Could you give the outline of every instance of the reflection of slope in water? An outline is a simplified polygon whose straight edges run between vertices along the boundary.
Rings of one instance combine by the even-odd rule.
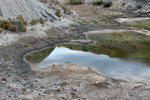
[[[87,48],[89,48],[88,51],[93,52],[97,54],[105,54],[110,56],[111,57],[123,58],[127,59],[138,60],[144,62],[149,65],[150,57],[150,37],[140,34],[132,32],[122,32],[124,33],[119,34],[121,33],[102,34],[90,34],[87,36],[91,39],[96,41],[97,43],[94,45],[89,45],[92,46]],[[90,47],[95,47],[93,48]]]
[[[63,63],[70,62],[76,64],[84,65],[89,66],[93,69],[102,74],[105,76],[116,78],[131,79],[147,80],[150,79],[150,70],[149,66],[148,66],[141,62],[132,61],[124,59],[115,58],[111,58],[107,55],[101,54],[100,55],[88,52],[85,52],[77,50],[72,50],[68,48],[62,47],[56,47],[53,51],[49,56],[39,63],[36,65],[39,67],[45,67],[51,64],[56,63]],[[146,72],[148,73],[145,73]]]
[[[45,59],[45,58],[49,56],[49,54],[56,48],[52,47],[54,48],[50,48],[38,51],[39,52],[34,52],[30,54],[25,57],[27,61],[31,62],[32,63],[39,63]]]

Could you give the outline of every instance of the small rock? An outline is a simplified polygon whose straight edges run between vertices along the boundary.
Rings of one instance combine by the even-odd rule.
[[[15,65],[13,64],[9,65],[12,67]]]
[[[38,82],[37,78],[35,81],[36,82]]]
[[[150,10],[147,10],[146,13],[150,13]]]
[[[43,78],[43,76],[37,76],[37,78]]]
[[[1,84],[5,84],[7,82],[3,81],[2,80]]]
[[[148,12],[146,10],[142,10],[141,13],[142,14],[146,14]]]
[[[2,81],[7,81],[7,79],[6,78],[2,78]]]
[[[52,92],[49,90],[44,91],[45,94],[50,94]]]
[[[138,10],[133,13],[141,13],[141,10]]]

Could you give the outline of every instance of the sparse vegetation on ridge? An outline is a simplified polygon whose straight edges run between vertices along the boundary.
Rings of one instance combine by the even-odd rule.
[[[32,25],[34,25],[38,23],[38,20],[36,19],[31,19],[33,20],[29,23]]]
[[[99,1],[94,1],[92,2],[93,6],[98,6],[103,5],[103,7],[111,7],[112,6],[112,2],[111,1],[107,1],[105,2],[102,0],[97,0]]]
[[[32,19],[30,23],[32,25],[34,25],[38,23],[42,24],[46,23],[44,22],[48,20],[46,18],[45,21],[42,17],[39,19]]]
[[[71,0],[68,2],[72,5],[79,5],[83,4],[83,1],[81,0]]]
[[[104,2],[103,5],[105,7],[111,7],[112,6],[112,2],[110,1],[106,1],[108,2]]]
[[[64,7],[60,7],[63,9],[64,13],[69,15],[70,13],[71,15],[71,12],[67,7],[63,6]]]
[[[0,21],[0,26],[1,30],[6,30],[14,32],[25,32],[27,27],[27,24],[28,20],[25,20],[22,15],[20,15],[15,19],[1,20]]]
[[[98,6],[103,4],[103,1],[101,0],[97,0],[99,1],[94,1],[91,3],[95,6],[96,4]]]
[[[25,20],[22,15],[18,15],[17,18],[11,19],[10,18],[7,20],[0,20],[0,33],[4,31],[4,30],[14,32],[25,32],[27,28],[28,25],[28,20]],[[29,24],[34,25],[38,23],[42,24],[46,23],[44,22],[48,20],[45,20],[42,18],[39,19],[32,19],[30,23]]]

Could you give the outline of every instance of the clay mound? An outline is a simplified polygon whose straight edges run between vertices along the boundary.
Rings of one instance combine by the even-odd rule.
[[[0,19],[3,19],[14,18],[19,15],[22,14],[24,17],[25,18],[29,20],[35,19],[39,19],[41,17],[45,19],[46,18],[52,20],[57,20],[58,18],[55,14],[55,12],[48,8],[43,4],[37,0],[0,0]]]

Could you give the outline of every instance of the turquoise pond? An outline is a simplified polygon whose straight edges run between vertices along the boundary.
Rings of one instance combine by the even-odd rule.
[[[88,66],[90,67],[101,74],[108,77],[124,79],[132,79],[139,80],[150,81],[150,37],[146,37],[142,35],[127,33],[122,34],[124,35],[117,34],[119,35],[113,34],[114,35],[107,34],[107,36],[103,34],[98,35],[98,34],[93,35],[89,36],[90,38],[98,42],[95,44],[86,45],[72,44],[66,44],[60,45],[35,52],[29,54],[25,57],[28,62],[33,64],[37,66],[38,67],[46,67],[51,64],[56,63],[64,63],[68,62],[76,64]],[[112,38],[108,38],[108,36],[110,37]]]

